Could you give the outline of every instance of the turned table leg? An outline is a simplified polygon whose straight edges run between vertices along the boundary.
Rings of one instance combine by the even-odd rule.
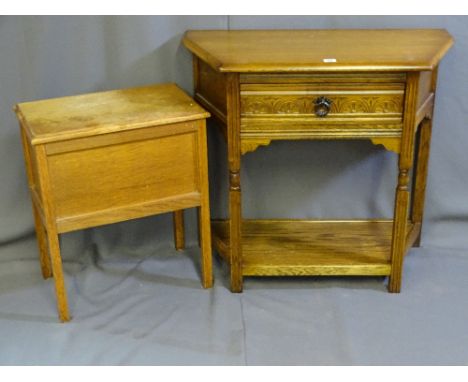
[[[230,234],[230,262],[231,284],[231,292],[241,292],[243,287],[242,267],[241,236],[241,202],[240,179],[239,172],[230,171],[229,209],[230,211],[230,222],[229,226]]]
[[[185,247],[185,240],[184,217],[184,211],[182,210],[178,210],[173,212],[173,218],[174,238],[174,242],[176,250],[183,250]]]
[[[230,239],[229,252],[230,250],[230,265],[231,287],[231,292],[241,292],[243,287],[242,264],[242,228],[241,199],[240,172],[241,155],[240,142],[240,112],[239,77],[237,73],[226,74],[227,108],[228,106],[227,130],[229,173],[229,209],[230,219],[229,223]]]
[[[405,114],[401,139],[401,151],[399,156],[398,167],[399,172],[395,198],[394,217],[391,248],[391,271],[388,284],[388,288],[389,292],[400,293],[401,285],[403,264],[406,248],[406,238],[409,213],[409,207],[410,197],[409,184],[410,178],[409,173],[413,164],[414,148],[414,142],[416,126],[416,107],[418,95],[419,73],[412,73],[407,73],[407,80],[405,92]]]
[[[396,192],[394,218],[391,251],[391,258],[392,264],[388,287],[389,292],[400,293],[403,262],[406,246],[406,236],[408,219],[409,201],[409,191],[408,187],[409,181],[409,169],[403,168],[400,167]]]

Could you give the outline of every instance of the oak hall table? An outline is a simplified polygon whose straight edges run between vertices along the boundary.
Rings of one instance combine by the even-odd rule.
[[[202,285],[207,288],[212,286],[212,264],[205,121],[209,114],[175,84],[164,84],[21,103],[17,105],[15,110],[19,119],[41,263],[43,278],[54,277],[59,317],[63,322],[70,319],[64,282],[58,234],[167,212],[173,212],[175,244],[178,250],[184,247],[183,208],[199,207],[202,259]]]
[[[197,31],[187,31],[182,42],[193,54],[195,99],[212,113],[216,119],[226,140],[229,171],[229,220],[212,220],[212,238],[215,249],[230,265],[231,291],[242,292],[243,276],[358,275],[389,275],[389,292],[400,292],[403,258],[409,247],[419,244],[421,229],[438,63],[454,42],[446,30],[265,30]],[[278,139],[283,140],[312,139],[367,139],[399,154],[397,184],[393,219],[363,221],[243,220],[241,210],[241,156]],[[410,193],[410,170],[415,167],[412,191]]]

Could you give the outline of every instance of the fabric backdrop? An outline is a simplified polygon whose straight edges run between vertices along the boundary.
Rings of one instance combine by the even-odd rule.
[[[0,339],[0,363],[80,364],[151,363],[329,364],[334,363],[468,363],[465,323],[468,313],[464,289],[468,286],[464,276],[468,270],[468,163],[466,154],[468,102],[468,17],[456,16],[134,16],[79,16],[0,16]],[[216,283],[212,291],[199,290],[194,210],[186,213],[188,252],[181,254],[172,250],[172,223],[170,214],[161,215],[62,235],[61,242],[73,321],[65,326],[56,323],[52,282],[40,279],[32,216],[18,126],[12,108],[18,102],[155,83],[174,82],[192,94],[191,54],[180,44],[184,32],[189,29],[250,29],[257,28],[281,29],[302,28],[447,28],[456,42],[440,65],[423,229],[423,249],[413,250],[407,260],[402,294],[396,297],[385,294],[384,279],[250,279],[242,296],[229,294],[226,268],[215,261]],[[245,217],[340,218],[392,217],[396,176],[396,155],[366,141],[304,141],[300,142],[275,142],[244,156],[242,165],[243,213]],[[209,128],[210,185],[212,217],[226,216],[227,187],[225,146],[215,129]],[[382,317],[396,323],[395,332],[386,332],[385,341],[400,351],[405,337],[402,328],[414,334],[415,320],[444,310],[454,322],[436,316],[425,325],[405,354],[375,343]],[[290,333],[274,347],[276,333]],[[52,339],[53,345],[43,352],[41,346]],[[198,312],[189,324],[186,316]],[[428,298],[436,293],[438,305]],[[118,343],[127,350],[115,350]],[[369,320],[361,320],[364,310]],[[290,350],[279,351],[280,345]]]

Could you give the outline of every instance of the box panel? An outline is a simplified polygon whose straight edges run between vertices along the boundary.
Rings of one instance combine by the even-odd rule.
[[[92,148],[58,154],[49,156],[49,170],[57,218],[61,218],[135,205],[199,191],[197,137],[196,131],[182,134]]]

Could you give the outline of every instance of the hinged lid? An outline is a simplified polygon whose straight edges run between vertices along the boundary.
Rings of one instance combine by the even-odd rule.
[[[15,106],[15,110],[31,138],[33,144],[45,143],[114,132],[206,118],[210,115],[174,83],[141,87],[93,93],[21,103]]]

